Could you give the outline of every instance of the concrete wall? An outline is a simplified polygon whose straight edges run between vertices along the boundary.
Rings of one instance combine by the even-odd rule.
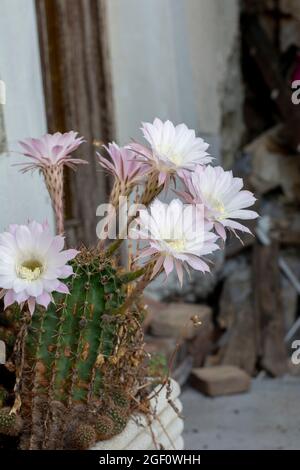
[[[225,82],[229,72],[228,66],[238,35],[239,15],[238,0],[172,0],[108,0],[107,4],[114,91],[118,138],[121,144],[125,142],[131,137],[136,137],[140,135],[137,129],[141,120],[152,120],[156,116],[186,123],[201,133],[210,135],[218,140],[222,133],[222,111],[225,94]],[[240,103],[233,103],[234,108]]]
[[[6,144],[10,151],[6,153],[0,153],[0,230],[4,229],[9,223],[18,223],[25,222],[28,218],[42,221],[46,219],[53,225],[53,217],[49,199],[41,176],[34,174],[21,175],[12,164],[21,160],[13,150],[19,150],[17,139],[33,136],[37,137],[46,132],[46,122],[44,106],[40,65],[34,1],[30,0],[1,0],[0,15],[0,78],[6,83],[6,104],[1,106],[4,120]]]
[[[231,96],[229,115],[239,117],[239,113],[234,110],[240,105],[236,100],[237,93],[226,87],[232,66],[231,58],[235,47],[238,31],[238,0],[226,0],[226,9],[222,0],[106,0],[107,9],[117,133],[117,139],[121,144],[127,142],[130,137],[140,138],[139,125],[142,120],[153,120],[157,115],[163,119],[169,118],[176,122],[185,122],[214,144],[211,154],[217,155],[222,145],[224,122],[224,103],[228,103],[227,96]],[[2,108],[4,116],[0,117],[2,132],[0,138],[10,150],[18,150],[17,140],[29,136],[38,136],[46,132],[46,126],[34,4],[34,0],[1,0],[0,31],[0,78],[6,82],[7,102]],[[0,205],[1,209],[0,230],[11,222],[20,222],[30,218],[41,220],[45,218],[52,220],[50,202],[41,177],[37,174],[23,176],[11,165],[19,159],[16,153],[0,153]],[[232,144],[229,138],[228,147]]]
[[[4,103],[0,98],[0,154],[6,150],[6,136],[4,120]],[[2,89],[5,90],[5,86],[3,82],[0,82],[0,86],[2,83]]]

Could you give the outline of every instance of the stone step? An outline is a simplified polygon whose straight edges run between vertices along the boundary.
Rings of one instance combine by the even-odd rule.
[[[250,376],[244,371],[236,366],[226,365],[198,368],[193,369],[190,379],[191,385],[199,391],[204,394],[212,397],[224,395],[228,395],[245,392],[249,390],[251,382]]]
[[[179,303],[174,303],[166,304],[153,313],[153,318],[151,324],[151,333],[156,336],[161,337],[168,337],[190,339],[195,338],[198,334],[198,330],[211,329],[212,311],[210,307],[206,305],[191,304],[178,302]]]

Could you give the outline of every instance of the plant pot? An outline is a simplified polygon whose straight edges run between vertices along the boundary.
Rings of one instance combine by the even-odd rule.
[[[182,410],[182,405],[179,399],[180,391],[180,387],[177,382],[171,379],[171,395],[167,398],[167,391],[166,387],[157,386],[154,390],[158,393],[150,401],[151,408],[155,415],[150,422],[144,414],[133,414],[124,430],[119,434],[111,439],[99,442],[90,450],[157,450],[162,448],[166,450],[181,450],[185,447],[182,436],[183,428],[183,420],[179,415]],[[151,395],[155,395],[153,391]],[[174,404],[174,408],[170,403]]]

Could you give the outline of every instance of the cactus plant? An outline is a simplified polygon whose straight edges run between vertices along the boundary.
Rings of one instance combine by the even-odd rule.
[[[15,436],[19,434],[22,428],[22,421],[20,417],[15,413],[11,412],[10,408],[8,407],[4,407],[0,409],[0,433],[5,434],[9,436]]]
[[[88,424],[79,424],[77,428],[74,431],[72,437],[71,435],[70,447],[79,450],[83,450],[93,446],[96,443],[97,435],[94,427]]]
[[[84,405],[83,411],[79,406],[78,415],[82,414],[85,425],[93,428],[99,440],[105,433],[101,430],[98,434],[94,426],[94,409],[102,404],[104,394],[108,407],[107,418],[111,412],[112,429],[110,435],[116,434],[124,428],[128,418],[129,400],[120,388],[119,377],[115,373],[112,396],[107,393],[106,372],[106,362],[112,358],[126,317],[117,313],[124,301],[126,283],[140,273],[119,274],[110,261],[101,259],[98,253],[86,250],[82,250],[80,255],[73,262],[74,275],[69,283],[70,294],[55,294],[55,302],[50,305],[47,310],[41,307],[37,308],[32,318],[28,316],[26,325],[17,338],[13,355],[16,366],[16,374],[20,379],[20,384],[14,389],[22,404],[20,412],[25,424],[21,440],[21,448],[40,449],[61,448],[65,434],[70,432],[68,426],[76,421],[74,414],[74,405]],[[78,431],[76,439],[81,442],[79,449],[88,439],[83,438],[84,432]],[[16,319],[21,315],[17,307],[14,308]],[[5,435],[5,427],[1,430]],[[130,334],[136,334],[133,329]]]
[[[95,430],[97,434],[98,439],[101,440],[105,440],[110,438],[114,436],[114,423],[112,419],[108,416],[104,414],[98,416],[94,426],[95,426]]]

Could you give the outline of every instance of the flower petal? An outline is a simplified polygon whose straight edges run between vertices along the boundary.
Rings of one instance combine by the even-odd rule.
[[[36,302],[41,305],[46,309],[47,309],[49,304],[52,300],[50,294],[47,292],[43,292],[41,295],[36,298]]]
[[[169,255],[168,254],[165,258],[163,265],[167,276],[172,272],[174,266],[174,262],[172,257]]]
[[[36,302],[35,298],[31,297],[30,297],[27,302],[28,304],[29,311],[32,317],[32,314],[33,316],[35,310]]]
[[[70,294],[70,292],[68,288],[64,283],[60,283],[56,289],[54,289],[58,292],[66,294]]]
[[[5,310],[11,305],[15,302],[15,295],[13,290],[8,290],[5,295],[4,298],[4,310]]]

